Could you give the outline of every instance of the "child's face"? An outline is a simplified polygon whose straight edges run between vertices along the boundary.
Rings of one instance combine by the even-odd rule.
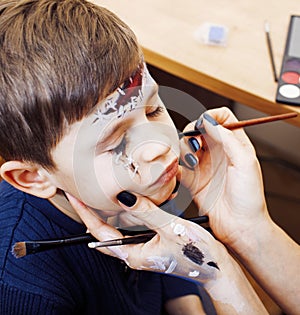
[[[158,87],[148,73],[145,66],[141,66],[125,84],[98,104],[93,112],[79,122],[70,126],[69,130],[53,151],[53,158],[59,169],[50,175],[57,187],[77,197],[90,207],[104,211],[115,211],[121,209],[116,200],[116,196],[120,191],[125,190],[147,196],[157,204],[162,203],[170,196],[176,184],[176,176],[178,172],[179,146],[177,131],[161,100],[158,95]]]

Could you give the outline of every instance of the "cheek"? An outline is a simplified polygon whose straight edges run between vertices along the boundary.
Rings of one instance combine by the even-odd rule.
[[[106,158],[96,158],[94,164],[94,169],[95,175],[97,179],[97,189],[104,193],[109,199],[114,199],[115,196],[120,190],[115,177],[114,172],[113,166],[112,159],[108,157],[104,157]]]
[[[117,185],[114,178],[109,156],[99,156],[97,157],[90,157],[82,160],[74,172],[74,183],[76,196],[80,198],[84,203],[93,208],[101,210],[115,210],[120,208],[115,201],[116,194],[120,192],[120,190]]]
[[[115,161],[115,155],[108,154],[102,154],[94,158],[93,167],[92,169],[86,168],[86,172],[80,177],[85,179],[85,184],[81,183],[81,187],[80,194],[84,202],[90,206],[96,209],[108,211],[113,210],[119,210],[121,209],[116,200],[116,195],[123,190],[136,191],[138,186],[134,179],[130,177],[130,174],[127,168],[125,168],[123,164],[117,164]]]

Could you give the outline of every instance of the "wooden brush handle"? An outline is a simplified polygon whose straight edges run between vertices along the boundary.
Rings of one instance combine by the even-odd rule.
[[[246,120],[231,123],[227,123],[222,126],[224,127],[231,130],[249,126],[266,123],[268,122],[272,122],[274,121],[287,119],[297,117],[298,114],[294,112],[289,113],[277,115],[264,117]]]
[[[258,118],[229,123],[226,123],[222,125],[224,127],[230,130],[232,130],[249,126],[270,122],[287,119],[297,117],[298,114],[294,112],[290,112],[292,113],[281,114],[277,115]],[[184,132],[181,132],[178,134],[180,139],[185,136],[195,136],[200,134],[204,134],[206,133],[205,129],[202,127],[197,130],[188,131]]]

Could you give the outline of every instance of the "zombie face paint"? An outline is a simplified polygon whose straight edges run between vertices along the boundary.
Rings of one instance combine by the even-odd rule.
[[[123,151],[116,154],[115,161],[116,164],[122,164],[124,168],[131,171],[130,173],[131,178],[132,178],[137,174],[139,166],[137,162],[130,156],[127,156],[124,149],[124,153]]]
[[[53,157],[58,169],[53,175],[53,179],[59,188],[70,193],[92,208],[99,210],[106,215],[114,215],[121,209],[115,197],[122,189],[146,195],[155,203],[160,204],[170,196],[176,184],[176,178],[179,156],[179,144],[177,131],[161,100],[158,95],[158,87],[149,74],[145,65],[141,64],[129,79],[114,92],[96,105],[94,110],[85,118],[81,121],[71,125],[67,134],[53,151]]]
[[[115,92],[104,100],[98,109],[94,113],[95,119],[94,117],[93,124],[98,123],[102,124],[110,120],[112,116],[118,118],[122,118],[129,112],[133,110],[140,104],[143,102],[143,93],[142,89],[143,77],[145,81],[147,78],[147,73],[144,68],[144,64],[139,64],[138,68],[134,74],[125,81],[123,85],[118,88]]]

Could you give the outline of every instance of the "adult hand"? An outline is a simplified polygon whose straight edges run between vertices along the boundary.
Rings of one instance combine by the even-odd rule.
[[[182,169],[182,181],[190,188],[201,214],[209,214],[210,225],[216,236],[230,248],[263,288],[282,309],[285,313],[294,314],[299,314],[300,310],[299,303],[299,280],[298,273],[300,257],[299,245],[295,242],[277,225],[273,222],[268,214],[264,195],[263,184],[260,167],[253,147],[245,133],[242,129],[231,131],[221,127],[226,122],[236,121],[236,119],[228,109],[223,108],[207,111],[203,118],[203,126],[198,127],[205,127],[206,135],[196,138],[206,150],[197,150],[196,155],[199,160],[199,164],[194,166],[193,171],[185,168]],[[182,145],[183,156],[189,153],[187,143]],[[189,125],[187,129],[193,129],[194,125]],[[198,120],[197,125],[201,125]]]
[[[123,191],[116,196],[124,210],[157,233],[151,240],[145,243],[103,248],[97,249],[106,254],[117,257],[123,260],[131,267],[135,269],[141,269],[174,274],[192,278],[202,283],[212,299],[218,314],[266,314],[265,308],[240,268],[221,243],[214,239],[212,235],[198,225],[170,214],[162,210],[145,197],[137,197],[129,192]],[[122,234],[97,216],[94,212],[72,196],[68,195],[69,200],[91,233],[101,241],[111,239],[122,238]]]
[[[182,157],[186,158],[186,154],[193,154],[199,162],[191,169],[182,166],[182,183],[189,188],[201,215],[205,214],[209,215],[210,225],[216,237],[226,244],[234,247],[245,231],[251,232],[252,228],[269,219],[265,201],[261,172],[254,148],[243,129],[231,131],[221,126],[222,124],[238,120],[228,108],[220,108],[209,110],[202,115],[199,120],[188,125],[184,131],[193,130],[195,125],[199,128],[205,128],[204,135],[182,139]],[[190,148],[199,148],[196,152]],[[190,143],[197,143],[192,147]]]
[[[138,198],[129,192],[123,191],[118,196],[120,204],[127,212],[129,216],[135,217],[138,221],[143,223],[149,228],[157,233],[151,240],[145,243],[133,245],[112,246],[105,248],[99,248],[100,251],[106,254],[117,257],[125,261],[128,265],[134,269],[142,269],[168,273],[173,273],[183,276],[196,278],[202,282],[217,278],[220,271],[219,266],[225,265],[228,260],[228,255],[226,249],[221,243],[214,239],[212,235],[200,226],[172,215],[164,211],[159,208],[147,198],[139,196]],[[89,230],[95,237],[101,241],[124,237],[118,230],[108,224],[80,201],[67,193],[69,201]]]

